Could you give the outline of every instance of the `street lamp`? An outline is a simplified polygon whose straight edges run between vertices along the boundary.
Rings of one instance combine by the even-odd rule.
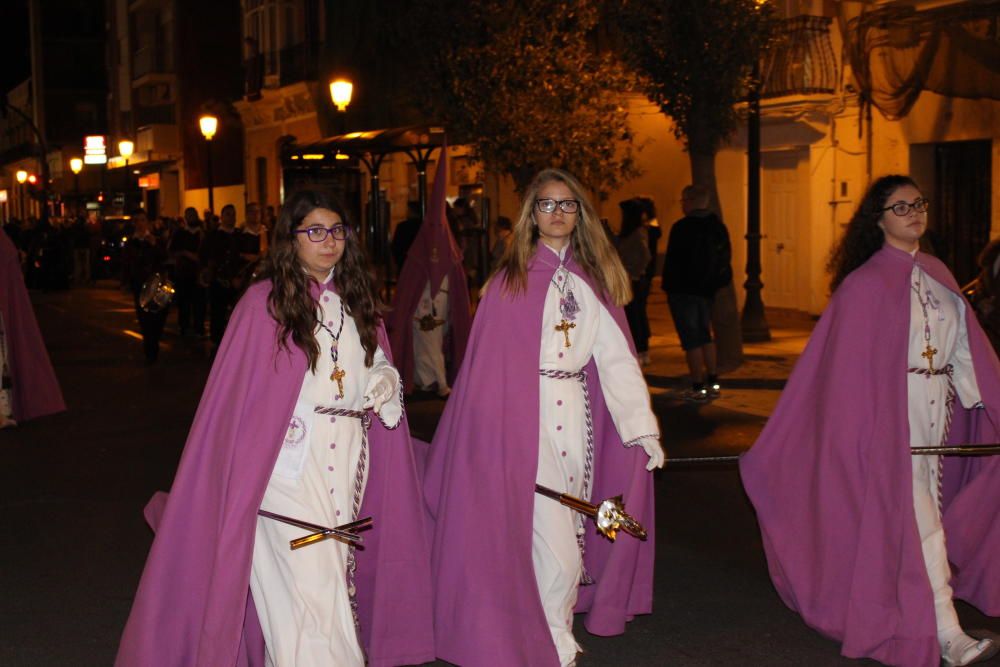
[[[339,112],[344,112],[351,101],[353,89],[353,83],[345,79],[341,78],[329,83],[330,92],[333,103]]]
[[[83,167],[83,159],[76,157],[70,159],[70,168],[74,176],[74,197],[76,205],[76,212],[79,216],[80,209],[79,205],[80,201],[79,184],[79,174]]]
[[[332,101],[338,112],[338,133],[343,135],[346,131],[346,121],[345,114],[347,106],[350,104],[353,90],[353,84],[348,80],[343,78],[339,78],[330,82],[329,87]]]
[[[24,190],[25,190],[25,183],[28,177],[28,172],[24,170],[18,170],[15,175],[17,181],[20,186],[19,190],[20,212],[22,218],[26,218]]]
[[[208,188],[209,206],[209,211],[214,217],[213,171],[212,164],[212,140],[216,133],[218,128],[218,118],[211,115],[204,115],[199,120],[200,131],[206,140],[207,154]]]

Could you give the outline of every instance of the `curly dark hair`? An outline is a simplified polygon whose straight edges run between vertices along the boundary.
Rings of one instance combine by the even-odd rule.
[[[885,203],[898,188],[908,185],[920,189],[913,179],[904,175],[887,175],[878,179],[871,184],[849,222],[841,240],[834,248],[827,266],[827,271],[832,274],[831,292],[835,291],[848,274],[862,265],[883,246],[885,240],[884,231],[877,225],[884,214]]]
[[[314,371],[321,351],[315,336],[318,304],[310,290],[311,284],[316,282],[302,267],[297,254],[298,235],[293,232],[314,209],[325,209],[336,213],[348,228],[344,251],[334,270],[334,284],[345,305],[346,312],[354,319],[365,353],[365,366],[372,366],[377,343],[377,326],[381,313],[364,252],[343,207],[322,191],[303,190],[294,193],[286,199],[273,230],[268,253],[254,282],[268,280],[272,282],[272,290],[268,298],[268,313],[279,323],[278,346],[287,350],[289,338],[307,355],[310,370]]]

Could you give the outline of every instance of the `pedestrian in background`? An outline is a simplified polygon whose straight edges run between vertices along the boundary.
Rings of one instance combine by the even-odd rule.
[[[433,660],[427,539],[419,487],[396,369],[392,367],[364,251],[341,206],[317,191],[292,193],[283,206],[264,267],[237,306],[214,363],[168,498],[159,493],[147,509],[157,532],[117,654],[118,667],[162,667],[184,665],[364,666],[418,664]],[[302,521],[337,527],[365,516],[374,519],[360,549],[332,539],[291,551],[288,543],[304,530],[257,514],[260,509]]]
[[[637,198],[620,201],[622,221],[617,241],[617,249],[621,260],[630,280],[633,298],[623,307],[634,342],[640,365],[644,366],[650,364],[649,349],[650,330],[646,310],[648,291],[645,281],[651,259],[648,241],[643,215],[643,206]]]
[[[498,267],[509,246],[512,235],[512,224],[510,219],[505,216],[498,216],[495,225],[495,238],[490,255],[490,270],[493,271]]]
[[[995,351],[1000,355],[1000,238],[993,240],[985,246],[978,258],[978,263],[980,271],[975,283],[975,292],[972,297],[972,302],[981,325],[987,334]]]
[[[484,288],[461,370],[437,428],[426,467],[425,496],[435,522],[432,573],[436,588],[434,617],[438,658],[461,665],[572,665],[580,649],[572,630],[574,611],[587,613],[586,629],[598,635],[620,635],[631,617],[651,612],[654,536],[645,541],[622,537],[612,546],[585,524],[583,516],[553,500],[535,495],[535,483],[584,499],[601,499],[623,494],[636,518],[651,531],[654,524],[652,470],[664,462],[658,426],[620,307],[630,299],[629,279],[582,185],[564,170],[546,169],[527,187],[508,253]]]
[[[675,222],[670,231],[664,261],[662,287],[667,294],[669,308],[685,355],[692,386],[684,395],[686,399],[696,402],[708,401],[721,395],[717,366],[717,351],[712,335],[711,314],[716,291],[732,282],[731,247],[727,229],[718,216],[709,210],[709,191],[700,185],[689,185],[682,191],[682,207],[685,217]]]
[[[173,262],[173,279],[176,291],[175,298],[178,314],[178,326],[182,336],[191,335],[200,339],[204,334],[206,311],[206,290],[199,282],[201,267],[199,252],[204,237],[201,223],[194,207],[187,207],[170,242],[169,252]]]
[[[201,250],[203,281],[207,286],[209,298],[209,324],[211,340],[216,347],[220,344],[233,307],[239,294],[241,274],[245,264],[240,256],[239,237],[235,228],[236,218],[235,206],[228,204],[222,208],[218,227],[209,231],[206,235]]]
[[[1000,457],[940,457],[912,452],[913,447],[937,447],[952,443],[996,443],[1000,438],[1000,364],[947,267],[935,257],[919,251],[919,242],[926,229],[928,202],[909,176],[887,176],[876,180],[864,195],[830,261],[833,294],[760,437],[740,463],[744,486],[756,509],[771,576],[781,598],[811,626],[842,643],[842,655],[907,666],[967,665],[987,659],[998,651],[995,641],[975,638],[962,629],[952,598],[959,596],[992,617],[1000,614]]]

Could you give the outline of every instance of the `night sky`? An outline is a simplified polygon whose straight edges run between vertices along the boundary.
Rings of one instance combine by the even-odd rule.
[[[28,17],[27,0],[0,0],[0,93],[5,93],[30,76]]]

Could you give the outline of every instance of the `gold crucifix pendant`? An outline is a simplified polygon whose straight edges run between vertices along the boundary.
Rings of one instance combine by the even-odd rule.
[[[575,327],[575,323],[569,322],[563,318],[560,323],[554,327],[555,330],[564,334],[565,340],[565,347],[567,348],[571,347],[569,335],[569,330]]]
[[[338,395],[334,398],[341,399],[344,397],[343,379],[346,375],[346,372],[337,365],[335,363],[334,369],[331,375],[330,380],[336,382],[338,389]]]
[[[925,350],[921,355],[922,357],[926,358],[928,362],[929,369],[932,373],[934,371],[933,360],[934,355],[939,351],[928,343]]]

